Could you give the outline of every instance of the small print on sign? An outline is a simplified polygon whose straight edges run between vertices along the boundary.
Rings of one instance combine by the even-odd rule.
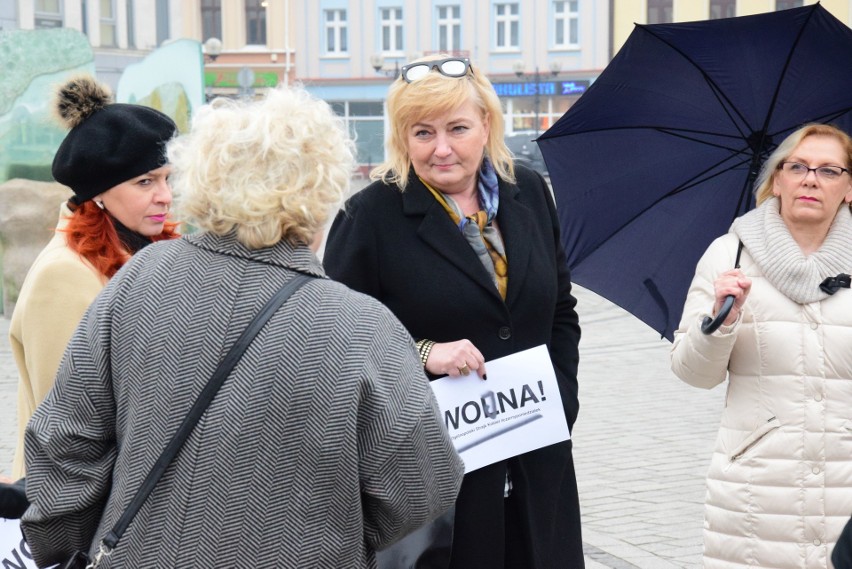
[[[466,473],[495,462],[569,439],[570,435],[554,370],[546,346],[537,347],[487,362],[488,379],[485,383],[475,374],[459,378],[446,377],[431,382],[444,422],[457,450],[465,463]]]

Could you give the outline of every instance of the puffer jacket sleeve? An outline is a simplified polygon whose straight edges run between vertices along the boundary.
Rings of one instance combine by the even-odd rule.
[[[358,453],[364,512],[365,534],[368,543],[376,549],[382,549],[440,515],[452,506],[459,490],[464,472],[464,467],[441,421],[437,404],[424,372],[412,340],[400,322],[385,307],[380,307],[383,313],[364,365],[364,379],[358,415]]]
[[[22,518],[22,528],[39,567],[61,562],[78,549],[88,551],[95,535],[110,488],[112,469],[116,455],[115,432],[115,411],[109,368],[109,329],[105,315],[107,297],[101,295],[87,312],[73,336],[56,378],[55,385],[32,417],[25,434],[27,493],[31,505]]]
[[[701,323],[705,317],[711,316],[715,300],[714,282],[718,275],[723,272],[734,268],[738,239],[731,233],[715,240],[710,246],[700,260],[688,292],[680,324],[674,335],[674,340],[670,354],[672,370],[676,376],[685,382],[696,387],[710,389],[726,380],[729,359],[734,345],[742,316],[731,326],[722,326],[712,334],[706,336],[701,330]]]

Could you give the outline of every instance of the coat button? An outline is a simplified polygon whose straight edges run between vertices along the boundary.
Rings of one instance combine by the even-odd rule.
[[[822,400],[822,396],[821,394],[817,394],[814,396],[814,400],[817,402],[823,401]]]
[[[820,469],[818,466],[814,466],[812,469],[813,474],[815,474],[815,475],[820,473]]]
[[[511,329],[507,326],[503,326],[499,328],[498,335],[501,340],[508,340],[511,336]]]
[[[814,539],[813,542],[814,545],[817,546],[821,545],[821,540],[819,539]]]

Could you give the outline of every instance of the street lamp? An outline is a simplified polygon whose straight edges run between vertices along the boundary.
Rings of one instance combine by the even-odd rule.
[[[394,69],[384,69],[385,58],[382,54],[378,53],[372,55],[370,58],[370,63],[371,65],[377,73],[381,73],[389,77],[398,78],[400,71],[398,61],[394,60]]]
[[[222,49],[222,41],[215,37],[209,37],[204,43],[204,52],[209,58],[211,62],[214,62],[221,53]]]
[[[540,127],[540,105],[541,101],[540,94],[540,89],[541,75],[537,64],[533,76],[535,86],[534,91],[535,134],[535,138],[538,138]],[[519,60],[513,66],[513,71],[518,78],[524,77],[525,69],[525,64],[523,60]],[[549,65],[550,75],[555,76],[561,71],[561,65],[559,61],[552,61]]]

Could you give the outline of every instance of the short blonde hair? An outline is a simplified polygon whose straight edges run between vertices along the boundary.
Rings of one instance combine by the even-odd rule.
[[[773,186],[781,163],[787,159],[804,139],[810,136],[824,136],[837,138],[844,150],[845,156],[845,168],[852,169],[852,138],[844,131],[832,125],[812,123],[804,126],[787,136],[771,154],[764,163],[755,184],[755,195],[757,206],[773,196]]]
[[[201,229],[219,235],[235,232],[238,240],[251,249],[269,247],[284,239],[294,243],[310,243],[317,232],[322,230],[331,213],[347,195],[351,176],[355,166],[354,147],[341,120],[335,116],[328,104],[312,97],[302,87],[272,88],[262,100],[247,103],[218,98],[210,105],[201,108],[193,119],[190,132],[169,142],[167,153],[173,168],[171,181],[180,218]]]
[[[478,108],[490,127],[489,136],[484,152],[490,159],[499,177],[509,182],[515,182],[512,154],[503,140],[505,130],[502,107],[491,83],[484,73],[471,63],[471,68],[465,76],[460,78],[447,77],[433,70],[421,79],[408,84],[401,76],[390,86],[387,102],[390,130],[389,136],[386,142],[387,160],[371,171],[371,178],[395,184],[404,190],[407,185],[411,163],[408,152],[407,133],[412,125],[425,118],[451,112],[471,100]],[[449,56],[445,54],[436,54],[415,60],[416,62],[442,59]]]

